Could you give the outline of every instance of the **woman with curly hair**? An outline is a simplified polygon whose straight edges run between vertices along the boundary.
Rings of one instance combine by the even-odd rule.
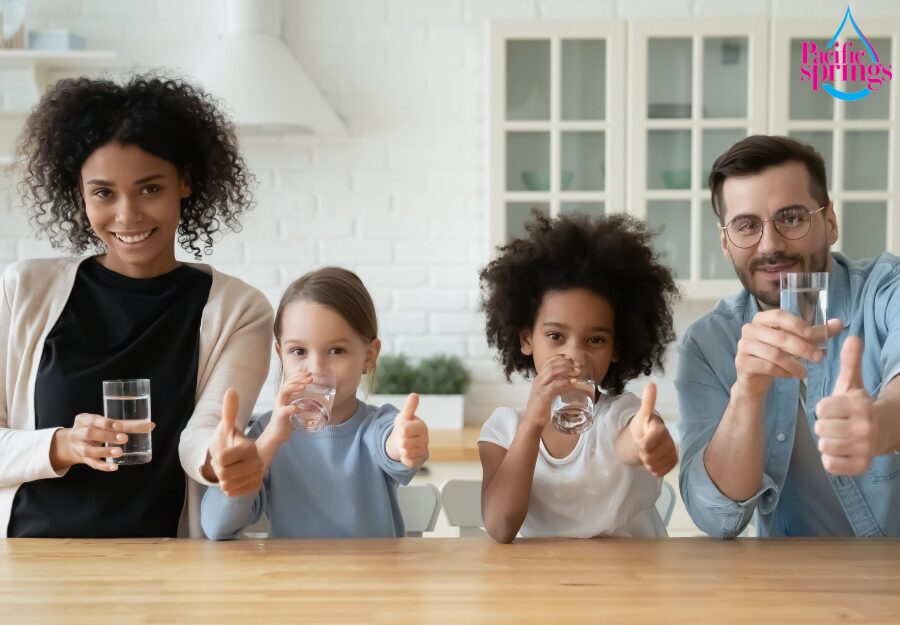
[[[486,530],[496,541],[508,543],[521,531],[522,536],[594,537],[604,535],[631,536],[666,536],[665,527],[654,505],[661,491],[661,478],[678,462],[675,445],[661,418],[654,412],[655,385],[646,387],[643,402],[624,390],[625,382],[662,366],[666,345],[673,340],[672,305],[678,292],[670,270],[656,260],[650,245],[650,235],[640,221],[619,214],[590,220],[582,216],[562,216],[552,220],[538,214],[526,227],[527,236],[511,241],[480,273],[488,343],[497,349],[507,380],[514,371],[534,378],[526,406],[520,409],[498,408],[483,426],[478,444],[483,469],[482,510]],[[595,379],[604,393],[594,389],[593,427],[579,434],[558,431],[551,422],[553,398],[575,391],[584,366],[575,357],[576,350],[587,353]]]
[[[268,372],[272,307],[259,291],[204,264],[178,262],[175,253],[176,242],[196,259],[211,251],[215,234],[224,227],[236,231],[240,214],[249,206],[251,178],[238,151],[233,127],[203,90],[179,80],[145,74],[121,83],[83,78],[59,81],[45,94],[29,118],[17,150],[25,174],[20,186],[37,232],[48,237],[54,247],[78,255],[93,249],[94,256],[21,261],[7,268],[0,280],[0,342],[4,400],[0,405],[0,535],[27,537],[109,537],[199,535],[199,483],[219,483],[232,492],[256,492],[262,477],[255,447],[242,438],[242,428]],[[102,381],[145,377],[151,381],[152,460],[145,464],[128,464],[121,445],[128,437],[120,422],[104,418]]]

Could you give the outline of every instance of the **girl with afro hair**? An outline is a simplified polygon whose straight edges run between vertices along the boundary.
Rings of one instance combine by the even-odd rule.
[[[483,470],[482,507],[485,528],[496,541],[509,543],[517,536],[595,537],[603,535],[665,537],[665,528],[654,504],[661,491],[661,479],[677,463],[677,450],[664,422],[654,410],[656,388],[649,383],[642,401],[623,389],[628,381],[662,367],[666,346],[673,340],[672,305],[679,293],[670,270],[658,261],[650,245],[650,234],[641,221],[620,214],[597,218],[572,215],[551,219],[536,212],[524,235],[499,249],[499,255],[480,272],[488,344],[497,349],[507,380],[515,372],[534,378],[525,408],[499,407],[484,424],[478,443]],[[594,392],[593,426],[580,434],[557,431],[550,418],[554,398],[573,391],[583,372],[575,350],[587,353],[598,388]]]
[[[0,537],[117,537],[202,536],[199,520],[200,484],[227,483],[233,492],[255,492],[262,478],[258,453],[241,435],[268,370],[273,310],[258,290],[205,264],[177,261],[176,243],[197,260],[210,251],[219,231],[239,229],[238,217],[250,206],[252,178],[241,159],[232,124],[202,89],[183,81],[150,74],[129,77],[124,84],[105,79],[69,78],[50,87],[31,114],[18,145],[18,162],[24,172],[20,189],[36,231],[69,256],[22,261],[7,267],[0,279],[0,363],[5,401],[0,402]],[[147,424],[106,418],[103,381],[147,378],[150,382],[151,453],[132,454],[127,446],[129,437],[147,433]]]

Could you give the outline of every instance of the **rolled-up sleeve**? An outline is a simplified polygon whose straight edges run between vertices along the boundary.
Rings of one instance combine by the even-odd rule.
[[[761,513],[768,514],[774,510],[778,500],[778,488],[772,477],[764,473],[762,488],[747,501],[736,501],[723,494],[712,481],[705,466],[704,457],[705,451],[727,407],[730,397],[729,391],[715,374],[711,364],[688,333],[678,346],[678,364],[675,384],[677,389],[681,416],[679,427],[681,438],[681,452],[679,481],[682,498],[691,517],[697,526],[708,535],[721,538],[735,538],[745,529],[758,506]]]
[[[882,389],[900,374],[900,279],[895,275],[888,287],[882,290],[876,297],[876,310],[882,310],[884,315],[879,315],[881,323],[878,329],[885,337],[881,347],[880,361],[882,374]]]

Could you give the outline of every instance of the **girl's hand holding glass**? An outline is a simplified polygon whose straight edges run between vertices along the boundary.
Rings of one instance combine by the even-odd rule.
[[[306,388],[313,380],[312,374],[306,370],[299,370],[287,378],[276,396],[276,400],[270,421],[266,428],[269,437],[281,443],[285,442],[290,438],[294,428],[291,417],[298,412],[297,406],[292,403],[303,394]]]
[[[535,376],[531,389],[525,412],[525,420],[530,424],[542,430],[550,418],[553,400],[562,393],[571,389],[581,373],[580,367],[574,360],[563,354],[556,354],[545,361],[542,370]]]
[[[404,407],[395,418],[392,432],[385,444],[385,449],[389,457],[396,461],[400,462],[409,468],[417,468],[423,464],[427,458],[429,438],[427,425],[415,413],[418,407],[419,395],[412,393],[408,397]]]
[[[316,432],[325,428],[332,419],[332,411],[337,391],[338,381],[336,369],[330,365],[316,367],[313,371],[309,371],[305,362],[300,371],[309,373],[310,377],[305,383],[298,396],[292,399],[294,411],[290,418],[294,428],[310,432]]]
[[[565,434],[579,434],[588,430],[593,426],[594,401],[596,392],[596,383],[594,377],[594,365],[592,357],[588,352],[581,350],[573,350],[565,355],[574,363],[574,369],[577,373],[572,383],[573,388],[562,393],[554,399],[551,405],[551,422],[556,429]]]

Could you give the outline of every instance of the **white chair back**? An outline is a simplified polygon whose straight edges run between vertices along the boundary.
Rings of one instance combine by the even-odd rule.
[[[672,516],[676,500],[676,492],[673,486],[663,480],[662,486],[662,490],[660,495],[656,502],[656,508],[665,526],[668,526]]]
[[[479,537],[487,535],[483,528],[483,523],[481,509],[481,481],[457,479],[447,481],[442,485],[441,492],[444,510],[450,526],[459,528],[459,537]]]
[[[433,531],[435,527],[442,505],[440,492],[432,483],[423,485],[403,486],[398,487],[398,502],[405,527],[407,537],[422,537],[423,532]]]

